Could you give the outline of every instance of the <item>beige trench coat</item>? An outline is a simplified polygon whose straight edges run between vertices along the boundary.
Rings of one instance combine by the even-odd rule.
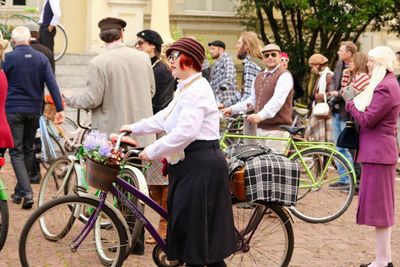
[[[107,49],[107,51],[93,58],[88,64],[88,79],[86,88],[65,99],[67,105],[73,108],[92,109],[92,129],[98,129],[100,132],[117,133],[120,128],[123,124],[130,124],[153,115],[151,99],[155,92],[155,84],[153,72],[148,54],[128,47],[121,43]],[[155,134],[146,136],[134,137],[138,142],[140,147],[145,147],[155,141]]]

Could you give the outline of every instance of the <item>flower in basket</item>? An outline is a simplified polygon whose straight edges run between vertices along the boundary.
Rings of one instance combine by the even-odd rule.
[[[87,136],[83,144],[83,155],[88,158],[92,159],[94,161],[110,165],[122,165],[123,161],[124,154],[122,149],[115,149],[115,148],[111,141],[108,140],[106,133],[101,133],[98,131],[91,131]]]

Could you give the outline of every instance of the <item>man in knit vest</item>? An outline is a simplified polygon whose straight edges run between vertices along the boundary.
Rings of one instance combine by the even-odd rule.
[[[250,107],[254,109],[254,114],[248,115],[247,120],[249,123],[257,125],[257,136],[288,137],[289,133],[279,128],[279,125],[292,125],[292,119],[293,79],[289,71],[280,66],[280,54],[281,50],[279,46],[275,44],[268,44],[262,50],[262,52],[266,66],[265,71],[258,74],[251,87],[251,94],[249,98],[230,107],[223,109],[224,115],[236,114],[243,111],[248,111]],[[286,142],[282,141],[262,140],[260,143],[269,147],[276,152],[283,152]]]
[[[56,27],[60,21],[61,15],[60,0],[46,0],[43,5],[43,9],[39,19],[40,29],[39,34],[40,32],[39,42],[49,48],[54,53],[54,38],[56,34]]]

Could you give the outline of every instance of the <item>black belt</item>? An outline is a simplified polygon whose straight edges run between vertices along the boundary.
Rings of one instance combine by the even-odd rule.
[[[190,144],[184,149],[185,153],[190,152],[192,152],[198,150],[207,149],[211,148],[218,149],[220,148],[219,141],[220,140],[196,140]]]

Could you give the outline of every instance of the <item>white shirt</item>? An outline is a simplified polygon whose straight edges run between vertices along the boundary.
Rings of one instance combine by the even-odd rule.
[[[201,73],[197,73],[178,83],[174,98],[167,107],[151,117],[140,121],[131,125],[133,134],[140,135],[150,134],[165,131],[167,134],[146,148],[147,155],[151,160],[163,158],[175,153],[183,151],[189,144],[196,140],[215,140],[219,139],[219,113],[213,92],[208,82],[205,78],[201,77]],[[200,78],[185,88],[185,86],[198,77]]]
[[[39,23],[40,25],[43,21],[44,8],[47,2],[49,2],[53,13],[53,17],[50,23],[50,25],[57,26],[59,23],[61,16],[60,0],[46,0],[48,1],[44,1],[41,15],[40,16]]]
[[[277,81],[274,93],[272,97],[257,114],[260,118],[262,120],[273,118],[282,107],[284,104],[289,94],[293,87],[293,79],[291,74],[287,71],[282,74]],[[234,105],[230,107],[232,109],[232,113],[236,114],[242,111],[248,111],[248,104],[251,104],[252,107],[255,107],[256,103],[256,98],[254,84],[255,80],[253,80],[251,87],[251,93],[249,97],[245,100]],[[279,65],[271,71],[265,70],[264,73],[273,73],[281,66]],[[263,75],[262,73],[258,75]]]

